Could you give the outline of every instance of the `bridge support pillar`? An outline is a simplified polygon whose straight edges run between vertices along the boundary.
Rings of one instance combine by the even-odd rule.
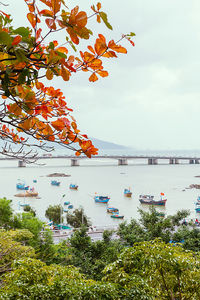
[[[23,160],[19,160],[18,163],[18,167],[26,167],[26,162]]]
[[[170,158],[169,160],[169,164],[174,164],[174,159]]]
[[[152,165],[153,163],[153,161],[150,157],[148,160],[148,165]]]
[[[152,159],[152,163],[153,165],[157,165],[158,163],[158,159]]]
[[[122,158],[118,159],[118,165],[128,165],[128,162],[126,158]]]
[[[77,159],[71,159],[71,166],[79,166],[79,160]]]
[[[197,158],[195,161],[195,164],[199,164],[199,160]]]
[[[195,162],[195,160],[191,159],[189,160],[189,164],[194,164]]]
[[[179,164],[179,159],[175,159],[175,164]]]

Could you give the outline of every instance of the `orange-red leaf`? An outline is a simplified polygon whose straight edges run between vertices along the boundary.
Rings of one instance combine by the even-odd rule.
[[[101,71],[101,70],[97,72],[101,77],[107,77],[108,76],[108,72],[106,71]]]
[[[127,49],[121,46],[122,45],[118,45],[113,41],[115,40],[111,40],[108,44],[108,47],[115,51],[119,53],[125,53],[126,54],[127,53]]]
[[[98,80],[98,78],[96,74],[97,73],[92,73],[92,74],[89,78],[90,83],[91,82],[94,82]]]
[[[99,1],[97,4],[97,9],[100,10],[101,8],[101,3]]]
[[[52,70],[48,69],[47,69],[46,73],[46,77],[48,80],[52,80],[53,78],[53,74]]]
[[[69,80],[71,73],[66,69],[62,67],[61,70],[61,75],[64,81],[69,81]]]
[[[12,45],[15,45],[19,44],[22,39],[23,38],[19,35],[17,35],[14,39],[12,43]]]
[[[54,19],[47,18],[46,20],[45,18],[45,21],[47,25],[50,29],[56,30],[56,24],[54,20]]]
[[[35,28],[36,24],[36,18],[34,14],[32,13],[28,13],[27,16],[28,19],[33,28]]]
[[[78,13],[75,18],[75,23],[76,21],[77,26],[82,28],[86,26],[87,22],[87,16],[86,12],[82,11]]]
[[[41,11],[40,10],[40,14],[44,16],[52,16],[53,18],[53,12],[49,10],[45,9]]]
[[[68,53],[68,49],[64,47],[59,47],[54,50],[58,51],[62,53],[66,53],[67,54]]]
[[[39,37],[40,39],[40,37],[42,30],[40,27],[36,32],[36,41]]]
[[[52,4],[52,7],[54,15],[58,12],[60,11],[61,4],[61,0],[51,0]]]
[[[94,54],[95,54],[95,52],[92,46],[89,45],[87,48]]]
[[[51,125],[58,131],[62,131],[64,129],[65,125],[62,119],[58,119],[55,121],[51,122]]]

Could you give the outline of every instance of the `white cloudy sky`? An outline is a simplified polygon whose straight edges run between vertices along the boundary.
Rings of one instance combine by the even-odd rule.
[[[101,0],[104,9],[108,14],[110,22],[114,28],[113,32],[106,30],[104,26],[91,22],[95,38],[97,33],[102,33],[111,38],[118,39],[122,33],[136,32],[135,48],[125,42],[129,53],[109,61],[105,65],[109,72],[110,76],[95,83],[89,83],[87,73],[79,73],[68,83],[64,83],[60,80],[55,82],[65,93],[69,106],[74,109],[74,114],[82,132],[94,137],[116,143],[132,146],[138,149],[200,149],[199,127],[200,117],[200,75],[200,0],[127,0],[123,1],[109,0]],[[26,10],[23,0],[3,0],[10,5],[6,10],[12,13],[16,26],[21,26],[26,24],[25,14]],[[95,2],[87,0],[68,1],[74,5],[78,3],[81,8],[85,9]]]

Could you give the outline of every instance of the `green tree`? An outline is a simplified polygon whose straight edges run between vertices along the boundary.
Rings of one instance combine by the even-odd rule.
[[[55,206],[50,205],[47,209],[45,213],[45,215],[50,221],[54,221],[52,222],[56,224],[62,223],[63,219],[61,216],[63,212],[63,207],[62,209],[61,205],[53,205]]]
[[[0,230],[0,276],[6,272],[7,272],[11,270],[11,266],[14,261],[22,258],[31,256],[32,257],[35,255],[34,250],[32,247],[25,246],[24,243],[28,240],[32,238],[32,234],[27,230],[14,230],[16,231],[10,230],[11,231]]]
[[[24,208],[24,212],[30,212],[35,218],[36,214],[36,211],[30,206],[25,206]]]
[[[107,266],[104,271],[105,275],[104,280],[112,283],[119,284],[119,287],[123,288],[126,295],[125,299],[169,299],[173,300],[178,299],[189,299],[193,300],[200,299],[200,256],[190,251],[186,251],[179,246],[167,244],[160,240],[153,241],[139,243],[130,248],[125,249],[124,251],[114,263]]]
[[[91,223],[89,219],[84,212],[84,210],[81,206],[80,208],[76,209],[72,212],[67,212],[67,217],[66,215],[67,223],[69,224],[75,228],[81,228],[79,227],[84,226],[88,227],[91,226]]]
[[[0,201],[0,226],[5,228],[10,226],[9,225],[9,224],[11,220],[13,212],[11,207],[11,203],[12,201],[5,198],[1,198]]]
[[[175,229],[182,227],[182,223],[183,219],[189,215],[189,211],[185,210],[179,211],[173,216],[161,217],[154,207],[150,207],[149,212],[145,212],[139,208],[140,217],[139,221],[132,219],[130,223],[124,222],[119,225],[118,233],[121,239],[128,245],[133,246],[137,242],[153,240],[156,238],[161,238],[163,241],[168,242],[172,240]]]
[[[0,298],[8,300],[14,299],[19,300],[27,299],[32,300],[38,299],[43,300],[62,300],[66,299],[81,300],[92,300],[96,299],[101,300],[114,300],[119,299],[119,293],[115,285],[108,283],[98,282],[91,280],[86,280],[75,267],[70,266],[66,267],[59,266],[57,265],[47,266],[42,262],[38,260],[30,258],[14,262],[13,271],[5,276],[2,285],[0,292]]]

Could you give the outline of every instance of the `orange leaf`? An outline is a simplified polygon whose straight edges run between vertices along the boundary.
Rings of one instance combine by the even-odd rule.
[[[40,37],[42,30],[40,27],[36,32],[36,40]]]
[[[100,23],[101,23],[101,18],[99,14],[97,16],[97,22]]]
[[[98,76],[97,78],[96,73],[92,73],[92,74],[89,78],[90,83],[91,82],[94,82],[98,80]]]
[[[108,44],[108,47],[115,51],[119,53],[125,53],[126,54],[127,53],[127,49],[123,47],[120,45],[116,45],[114,41],[115,40],[111,40]]]
[[[30,130],[28,129],[32,128],[32,118],[30,118],[26,120],[20,124],[21,126],[20,127],[26,130]]]
[[[77,46],[79,43],[79,39],[77,35],[72,28],[68,27],[70,28],[67,28],[67,32],[68,32],[73,43],[75,43]]]
[[[22,110],[17,104],[18,103],[14,103],[12,104],[11,104],[9,108],[9,112],[15,114],[13,115],[19,116],[21,114]]]
[[[108,72],[106,71],[98,71],[97,73],[102,77],[107,77],[108,76]]]
[[[40,10],[40,14],[44,16],[52,16],[53,18],[53,12],[49,10],[45,9],[41,11]]]
[[[92,46],[88,46],[87,48],[94,54],[95,54],[95,52]]]
[[[34,14],[33,13],[29,13],[28,12],[27,17],[33,28],[35,28],[36,24],[36,18]]]
[[[78,13],[75,18],[75,23],[76,21],[77,26],[82,28],[86,26],[87,22],[87,14],[83,11],[82,11]]]
[[[71,74],[68,70],[63,67],[61,69],[61,75],[64,81],[69,81],[70,76]]]
[[[97,9],[100,10],[101,8],[101,3],[98,2],[97,5]]]
[[[61,0],[51,0],[52,4],[52,8],[54,13],[54,15],[58,12],[60,11],[61,4]]]
[[[117,57],[116,53],[113,51],[107,51],[101,56],[104,57],[110,58],[113,57]]]
[[[19,44],[22,39],[23,38],[19,35],[17,35],[14,39],[12,43],[12,45],[15,45]]]
[[[47,6],[52,7],[52,0],[39,0],[42,2],[47,5]]]
[[[58,51],[62,53],[66,53],[67,54],[68,53],[68,49],[64,47],[59,47],[54,50]]]
[[[52,80],[53,78],[53,74],[52,70],[48,69],[47,69],[46,73],[46,77],[48,80]]]
[[[58,119],[55,121],[51,122],[51,125],[58,131],[62,131],[64,129],[65,125],[62,119]]]
[[[56,25],[54,19],[47,18],[46,20],[45,18],[45,21],[47,25],[50,29],[56,30]]]

